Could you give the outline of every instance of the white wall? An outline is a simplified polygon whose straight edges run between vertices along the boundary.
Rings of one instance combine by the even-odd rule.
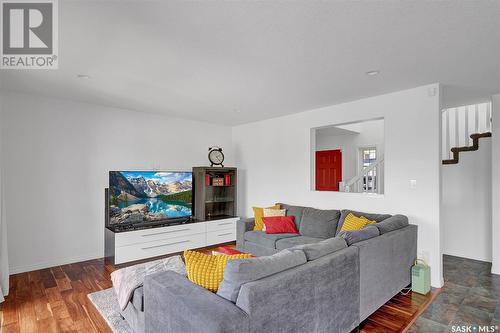
[[[492,187],[492,273],[500,274],[500,173],[497,171],[500,170],[500,135],[497,134],[500,133],[500,93],[492,97],[492,116],[493,120],[492,129]]]
[[[149,114],[66,101],[6,93],[4,104],[4,118],[2,123],[4,147],[5,185],[11,273],[26,271],[70,262],[103,257],[104,189],[107,185],[109,170],[159,169],[190,170],[193,165],[207,165],[207,148],[211,145],[220,145],[226,149],[227,164],[231,166],[231,128]]]
[[[240,171],[239,204],[241,214],[251,216],[251,205],[267,205],[279,201],[322,208],[347,208],[373,212],[401,213],[409,216],[411,222],[419,227],[418,241],[419,253],[428,261],[432,268],[431,279],[433,287],[442,286],[442,263],[440,232],[440,88],[438,83],[399,92],[317,109],[306,112],[234,127],[233,132],[234,154]],[[311,148],[314,140],[310,133],[310,128],[376,118],[385,117],[385,196],[372,197],[361,194],[311,191]],[[417,180],[417,188],[411,189],[409,183],[411,179]]]
[[[0,303],[4,302],[4,298],[9,292],[9,274],[8,259],[7,236],[6,216],[5,205],[5,198],[3,190],[3,183],[4,179],[3,174],[3,142],[1,134],[3,129],[3,111],[3,96],[0,92]]]
[[[373,146],[377,146],[378,159],[384,156],[384,120],[381,119],[354,124],[359,126],[358,133],[352,133],[340,135],[329,135],[327,131],[323,131],[319,128],[316,132],[316,151],[342,149],[342,171],[343,181],[347,181],[358,175],[359,167],[358,163],[359,151],[360,147]]]
[[[442,205],[443,249],[443,253],[472,259],[491,262],[492,256],[491,223],[492,203],[491,199],[492,181],[492,154],[490,138],[481,138],[479,142],[479,151],[460,153],[459,164],[442,165],[442,172],[443,194]]]

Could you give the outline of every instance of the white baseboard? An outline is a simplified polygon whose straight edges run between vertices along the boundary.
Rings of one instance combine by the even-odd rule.
[[[95,259],[101,258],[105,255],[102,253],[92,253],[83,255],[69,258],[60,258],[51,260],[44,262],[32,264],[10,267],[9,270],[11,275],[21,273],[58,266],[68,264]]]
[[[431,287],[436,288],[442,288],[444,284],[444,278],[442,277],[441,276],[436,284],[434,281],[431,281]]]
[[[447,252],[442,254],[447,255],[473,260],[487,262],[492,262],[491,254],[490,256],[484,255],[486,256],[481,256],[471,255],[467,253],[455,253],[451,251],[447,251]]]
[[[494,274],[500,275],[500,266],[498,265],[492,265],[491,269],[491,273]]]

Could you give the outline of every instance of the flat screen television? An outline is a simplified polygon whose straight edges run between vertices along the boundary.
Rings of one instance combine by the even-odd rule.
[[[109,226],[130,225],[141,225],[158,223],[192,217],[192,172],[152,171],[110,171],[109,176],[108,207],[108,222]]]

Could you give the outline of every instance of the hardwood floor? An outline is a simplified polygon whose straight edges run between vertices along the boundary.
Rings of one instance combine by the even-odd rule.
[[[385,332],[383,333],[402,332],[406,332],[410,327],[426,309],[439,293],[440,289],[434,289],[427,295],[419,295],[421,294],[411,292],[407,295],[398,294],[375,312],[360,325],[361,332],[372,333]]]
[[[20,332],[24,333],[39,332],[112,332],[87,297],[88,293],[106,289],[111,287],[110,272],[127,265],[115,266],[105,263],[104,259],[97,259],[88,261],[54,267],[30,272],[12,275],[10,279],[10,293],[5,302],[0,305],[1,333]],[[369,333],[388,332],[404,332],[425,308],[436,295],[435,291],[431,294],[424,296],[410,292],[408,295],[397,295],[368,318],[361,326],[361,332]],[[210,251],[212,247],[203,250]]]

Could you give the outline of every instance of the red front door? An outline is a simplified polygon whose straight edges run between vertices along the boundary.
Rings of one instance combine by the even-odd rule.
[[[339,184],[342,180],[342,154],[341,150],[328,150],[324,151],[316,151],[316,190],[321,191],[339,191]]]

